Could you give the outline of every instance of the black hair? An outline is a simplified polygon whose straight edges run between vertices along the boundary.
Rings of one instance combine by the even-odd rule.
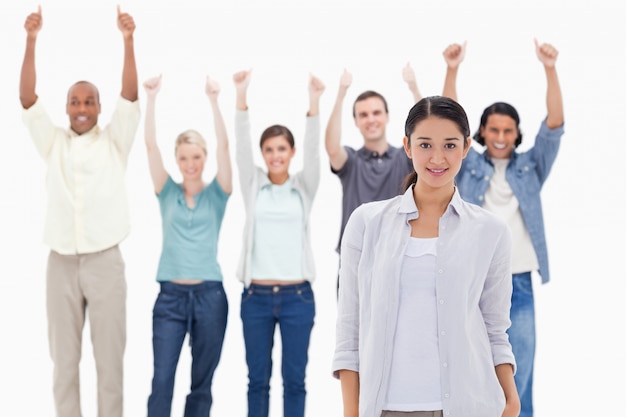
[[[520,120],[518,113],[512,105],[502,102],[496,102],[485,109],[481,117],[479,129],[474,133],[473,139],[482,146],[485,146],[485,140],[480,134],[480,129],[485,127],[489,116],[493,114],[497,114],[509,116],[515,121],[518,134],[514,146],[515,147],[520,145],[522,141],[522,134],[519,128]]]
[[[455,123],[464,138],[464,146],[468,146],[467,139],[471,133],[467,116],[463,107],[454,100],[450,98],[442,96],[432,96],[423,98],[414,105],[409,112],[405,124],[405,135],[408,141],[408,145],[410,145],[410,137],[418,123],[431,117],[435,117],[451,121]],[[417,174],[414,170],[406,176],[403,183],[403,189],[406,190],[417,181]]]

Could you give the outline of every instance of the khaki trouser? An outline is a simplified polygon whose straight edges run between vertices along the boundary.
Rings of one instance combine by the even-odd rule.
[[[380,417],[442,417],[443,415],[441,410],[437,411],[415,411],[411,412],[389,411],[383,411]]]
[[[82,334],[85,321],[85,313],[88,312],[91,337],[97,373],[98,401],[98,417],[123,417],[123,361],[126,339],[126,284],[123,261],[118,245],[97,253],[73,255],[61,255],[53,251],[49,255],[47,271],[47,309],[50,352],[54,365],[53,388],[57,417],[81,417],[79,371],[82,346]]]

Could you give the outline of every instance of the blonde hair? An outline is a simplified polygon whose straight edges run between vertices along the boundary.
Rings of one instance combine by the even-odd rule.
[[[190,129],[183,132],[177,137],[175,147],[175,154],[180,144],[194,144],[200,147],[203,151],[206,156],[207,153],[206,143],[200,133],[192,129]]]

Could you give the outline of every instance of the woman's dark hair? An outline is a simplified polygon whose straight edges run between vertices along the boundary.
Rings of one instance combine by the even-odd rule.
[[[462,106],[454,100],[447,97],[439,96],[431,96],[423,98],[412,107],[409,112],[405,124],[405,135],[408,141],[408,145],[410,145],[410,138],[418,123],[431,117],[435,117],[451,121],[455,123],[464,138],[464,147],[468,146],[467,138],[471,135],[468,119],[465,111]],[[403,184],[403,189],[406,190],[417,181],[417,173],[413,171],[405,177]]]
[[[272,125],[264,130],[261,136],[260,143],[260,147],[262,148],[265,141],[270,138],[278,136],[282,136],[286,138],[291,148],[294,148],[295,144],[294,138],[292,132],[286,127],[282,125]]]
[[[507,103],[501,102],[496,102],[485,109],[481,117],[479,129],[474,133],[473,139],[478,143],[483,146],[485,145],[485,140],[480,134],[480,128],[485,127],[489,116],[493,114],[497,114],[509,116],[515,121],[518,134],[514,146],[516,147],[520,145],[522,141],[522,134],[519,128],[520,119],[518,113],[514,107]]]

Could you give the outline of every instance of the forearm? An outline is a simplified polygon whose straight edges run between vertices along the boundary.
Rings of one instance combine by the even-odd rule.
[[[211,98],[210,102],[212,110],[214,129],[217,141],[217,146],[218,150],[222,148],[228,149],[228,137],[226,128],[224,120],[216,98]]]
[[[146,111],[144,129],[144,135],[148,160],[149,169],[156,195],[159,194],[163,188],[167,179],[168,175],[165,169],[160,151],[158,147],[156,135],[156,118],[155,114],[156,102],[156,98],[149,96],[146,105]]]
[[[448,97],[458,102],[456,83],[457,79],[458,67],[453,68],[448,66],[445,77],[443,90],[442,94],[444,97]]]
[[[546,67],[547,89],[546,102],[548,114],[546,122],[547,126],[552,129],[559,127],[564,123],[564,116],[562,94],[558,77],[557,72],[555,67]]]
[[[148,97],[146,104],[146,111],[144,125],[144,137],[146,146],[149,151],[157,146],[156,139],[156,118],[155,114],[156,110],[156,101],[154,97]]]
[[[227,132],[223,117],[216,98],[211,97],[210,100],[213,116],[214,130],[216,137],[217,178],[223,190],[229,195],[232,191],[232,171],[230,157],[229,145]]]
[[[416,103],[422,99],[422,96],[420,92],[416,82],[409,82],[411,83],[407,83],[408,87],[412,94],[414,99],[415,104]]]
[[[359,417],[359,376],[358,372],[347,370],[338,371],[341,385],[343,405],[343,413],[344,417]]]
[[[308,116],[306,120],[306,125],[304,143],[303,170],[302,171],[307,190],[311,197],[314,196],[319,186],[320,178],[320,123],[319,116]]]
[[[250,132],[250,125],[248,112],[238,110],[235,115],[235,142],[236,146],[235,155],[235,159],[238,169],[238,175],[242,191],[246,197],[252,183],[256,168],[254,164],[253,151]]]
[[[135,102],[138,98],[138,82],[134,48],[134,40],[132,36],[124,37],[124,59],[122,75],[122,89],[121,96],[126,99]]]
[[[23,108],[28,109],[36,102],[37,98],[35,87],[36,87],[35,49],[36,45],[36,38],[28,36],[27,38],[24,58],[21,70],[20,81],[20,101]]]
[[[247,90],[237,89],[236,94],[236,109],[240,110],[245,111],[248,109],[247,100]]]
[[[505,396],[506,401],[505,408],[503,411],[503,417],[514,416],[518,416],[520,411],[521,406],[514,379],[512,364],[502,364],[495,366],[496,374]]]
[[[342,115],[342,109],[345,96],[345,92],[340,91],[338,95],[329,119],[325,134],[325,145],[329,156],[334,155],[339,152],[341,145]]]
[[[310,116],[315,116],[319,115],[319,105],[320,97],[310,97],[309,100],[309,109],[307,113],[307,116],[312,117]]]

